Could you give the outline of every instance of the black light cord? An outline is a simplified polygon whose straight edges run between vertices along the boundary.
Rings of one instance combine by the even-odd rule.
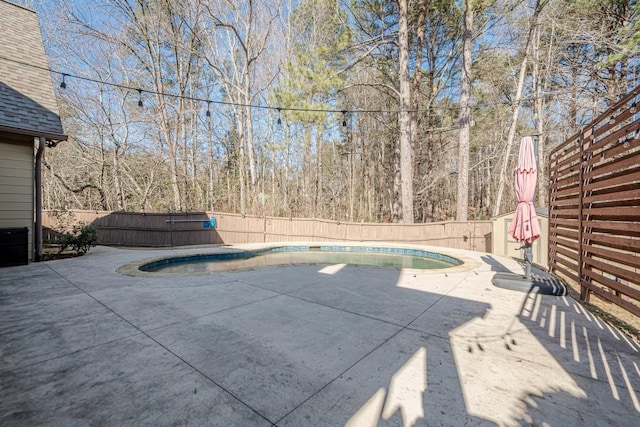
[[[18,64],[54,73],[62,76],[61,88],[66,89],[68,85],[67,79],[71,78],[94,83],[131,91],[137,91],[140,95],[138,105],[142,103],[141,99],[142,93],[146,93],[159,96],[193,101],[207,103],[207,105],[214,104],[241,107],[247,107],[277,111],[279,113],[282,111],[307,112],[334,113],[339,113],[343,115],[343,123],[344,117],[347,113],[399,113],[404,111],[409,112],[423,112],[428,110],[402,110],[368,109],[358,109],[354,110],[290,107],[277,107],[266,105],[241,103],[226,101],[220,101],[196,97],[167,93],[139,88],[77,75],[71,74],[67,72],[63,72],[50,68],[27,63],[13,59],[0,56],[0,59],[12,62]],[[437,107],[441,109],[459,110],[459,107]]]

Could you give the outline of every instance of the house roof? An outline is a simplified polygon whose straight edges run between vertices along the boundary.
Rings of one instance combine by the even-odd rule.
[[[0,131],[58,140],[66,140],[62,126],[51,78],[48,70],[49,66],[44,48],[38,19],[34,11],[5,0],[0,0],[0,38],[2,46],[0,53]]]

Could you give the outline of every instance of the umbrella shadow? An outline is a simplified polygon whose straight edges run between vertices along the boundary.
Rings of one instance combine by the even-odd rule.
[[[512,271],[506,267],[496,259],[489,255],[482,255],[481,258],[483,262],[491,266],[491,271],[509,273],[513,272]]]

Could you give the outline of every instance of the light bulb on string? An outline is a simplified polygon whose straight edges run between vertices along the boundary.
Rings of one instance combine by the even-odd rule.
[[[635,101],[631,104],[630,108],[630,112],[633,114],[635,114],[637,110],[637,106]]]
[[[346,117],[346,111],[344,110],[342,111],[343,117],[343,119],[342,126],[345,127],[347,126]]]
[[[143,91],[140,89],[138,89],[139,94],[138,107],[143,107],[142,94]]]
[[[68,74],[62,74],[62,82],[60,84],[60,88],[62,89],[66,89],[66,83],[65,79],[67,75]]]
[[[211,113],[210,108],[211,101],[208,101],[207,104],[206,117],[211,117]]]
[[[280,125],[282,124],[281,115],[281,109],[279,106],[277,109],[278,113],[277,124]]]

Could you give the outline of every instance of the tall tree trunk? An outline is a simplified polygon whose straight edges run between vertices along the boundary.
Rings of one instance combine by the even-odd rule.
[[[321,205],[322,201],[322,175],[323,171],[322,154],[322,132],[316,134],[316,155],[317,157],[316,162],[315,193],[314,208],[314,212],[322,218],[322,209]]]
[[[244,98],[245,107],[243,116],[244,120],[245,133],[246,147],[249,164],[250,179],[251,187],[250,189],[252,194],[254,194],[257,181],[256,172],[255,152],[253,131],[252,114],[251,99],[248,86],[248,82],[249,76],[246,77],[247,83],[247,87],[245,87]]]
[[[493,216],[497,216],[500,212],[501,203],[505,185],[508,165],[518,120],[520,103],[522,98],[522,92],[525,78],[530,46],[532,41],[533,32],[537,24],[538,17],[542,8],[547,2],[546,0],[536,1],[535,9],[530,21],[529,29],[524,49],[524,56],[520,67],[517,87],[513,105],[513,113],[502,165],[500,172],[498,188],[496,196],[496,201],[494,207]]]
[[[472,56],[473,20],[473,11],[471,3],[472,0],[465,0],[465,6],[463,30],[463,54],[461,80],[459,132],[459,147],[457,171],[457,194],[456,221],[466,221],[468,217],[469,179],[470,113],[471,70]]]
[[[400,199],[402,182],[401,178],[400,155],[400,145],[399,141],[394,141],[392,157],[393,163],[393,184],[391,202],[391,208],[392,222],[397,223],[402,219],[401,197]]]
[[[208,152],[207,153],[208,182],[207,190],[207,205],[210,211],[214,211],[214,160],[215,162],[214,155],[213,145],[212,126],[211,117],[207,117],[207,138],[208,142],[207,147]]]
[[[289,178],[290,162],[291,142],[290,129],[287,125],[285,128],[285,138],[286,148],[285,159],[284,182],[284,190],[283,211],[288,212],[290,215],[291,210],[289,206]]]
[[[411,122],[410,124],[413,159],[418,163],[418,154],[421,150],[418,149],[418,122],[420,101],[420,97],[422,82],[422,71],[423,49],[426,20],[426,1],[421,1],[419,6],[415,51],[416,52],[415,67],[413,79],[413,88],[411,96],[412,102]],[[420,170],[416,167],[416,173],[419,174]]]
[[[242,114],[237,125],[238,126],[239,134],[238,140],[239,152],[238,167],[239,171],[240,191],[240,211],[242,215],[246,214],[246,178],[245,180],[246,172],[245,140],[243,121]]]
[[[413,170],[410,124],[410,107],[411,103],[410,90],[409,67],[408,53],[409,49],[408,22],[407,0],[398,0],[399,10],[399,31],[398,35],[399,51],[399,74],[400,96],[400,105],[399,120],[401,185],[402,201],[402,222],[407,223],[414,223],[413,206]]]
[[[120,211],[126,208],[124,194],[122,190],[122,182],[121,184],[122,177],[120,163],[120,148],[117,144],[113,150],[113,178],[114,188],[116,195],[116,210]]]
[[[544,106],[545,104],[545,94],[548,88],[549,77],[551,66],[552,45],[554,38],[555,28],[552,23],[551,35],[547,51],[544,76],[540,70],[540,55],[541,51],[540,46],[540,33],[539,28],[536,30],[535,43],[533,47],[534,54],[533,75],[533,81],[534,87],[533,91],[536,95],[534,103],[534,119],[536,131],[538,135],[538,160],[537,164],[538,172],[538,188],[537,205],[542,206],[547,206],[547,180],[545,174],[546,166],[545,147],[546,143]]]

